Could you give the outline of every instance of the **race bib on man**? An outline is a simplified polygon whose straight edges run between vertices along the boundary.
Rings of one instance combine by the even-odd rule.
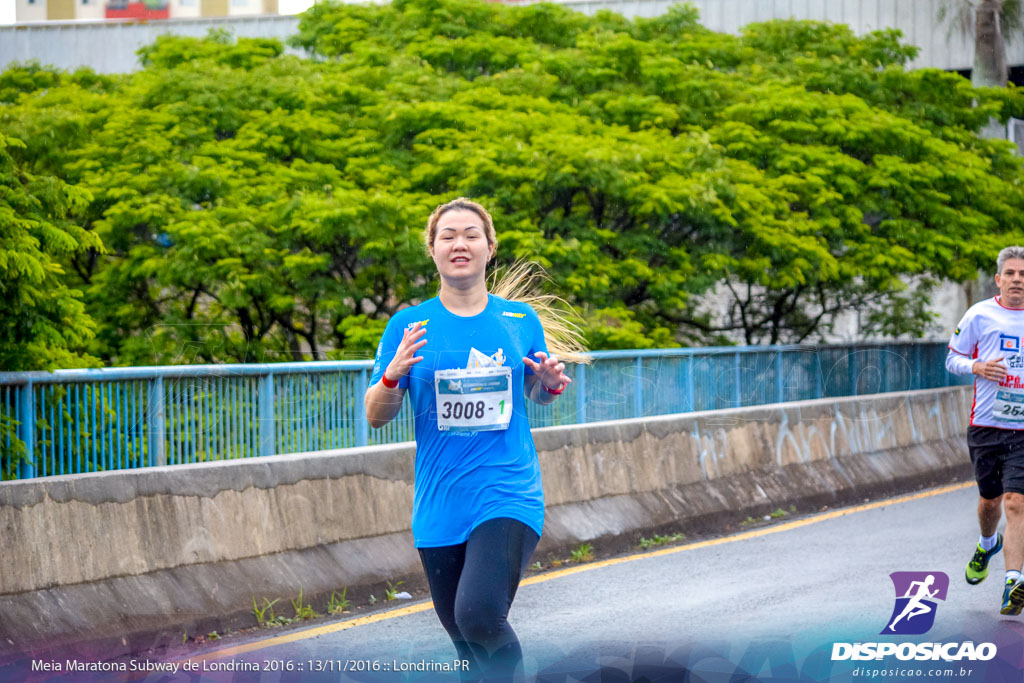
[[[1019,422],[1024,423],[1024,389],[998,387],[993,404],[993,418],[1005,422]]]
[[[1008,374],[1004,384],[997,386],[992,410],[994,419],[1005,422],[1024,423],[1024,385],[1021,381],[1022,370],[1024,370],[1024,355],[1010,355],[1005,358]]]
[[[508,428],[512,413],[513,400],[512,387],[512,369],[506,366],[435,371],[435,393],[439,430],[457,432],[503,430]]]

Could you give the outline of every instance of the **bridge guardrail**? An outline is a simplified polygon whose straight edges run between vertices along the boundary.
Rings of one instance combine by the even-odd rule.
[[[407,402],[395,420],[380,430],[369,430],[362,403],[372,366],[371,361],[321,361],[296,363],[140,367],[0,373],[0,417],[17,426],[0,439],[0,468],[8,479],[197,462],[401,442],[413,439],[413,420]],[[586,423],[619,419],[948,386],[969,382],[944,371],[945,342],[808,346],[714,347],[592,352],[593,364],[572,367],[573,379],[561,400],[548,407],[528,403],[528,416],[533,427]]]

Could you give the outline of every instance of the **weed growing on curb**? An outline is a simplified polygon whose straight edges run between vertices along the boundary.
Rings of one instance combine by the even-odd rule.
[[[387,581],[387,587],[385,590],[385,600],[388,601],[394,600],[399,587],[405,582],[401,580],[393,584],[391,581]]]
[[[291,601],[295,614],[295,620],[308,620],[320,616],[313,608],[311,605],[303,604],[303,589],[300,589],[299,597]]]
[[[542,571],[543,567],[540,561],[536,561],[528,568],[534,571]]]
[[[213,640],[217,640],[221,639],[221,637],[215,629],[208,634],[207,635],[207,639],[212,641]]]
[[[787,511],[779,508],[772,512],[768,515],[773,519],[779,519],[789,514]]]
[[[681,533],[677,533],[670,535],[660,535],[656,534],[649,539],[642,536],[638,544],[638,548],[642,550],[647,550],[654,547],[680,542],[686,538],[685,534]]]
[[[339,614],[348,610],[351,605],[351,600],[347,599],[347,586],[341,590],[340,596],[337,592],[332,592],[327,605],[328,614]]]
[[[590,543],[584,543],[571,551],[570,561],[576,563],[580,563],[592,561],[594,559],[593,548]]]
[[[262,606],[258,606],[255,596],[252,596],[253,608],[252,612],[256,618],[259,628],[269,628],[268,624],[274,620],[273,606],[278,600],[271,601],[264,597]],[[267,614],[269,609],[269,617]]]
[[[368,601],[371,605],[376,603],[377,601],[377,597],[376,599],[375,595],[371,594]]]
[[[273,605],[279,601],[279,598],[272,601],[264,597],[262,606],[258,606],[255,598],[253,595],[253,608],[252,612],[257,620],[259,627],[266,628],[291,624],[295,620],[290,618],[282,616],[276,616],[273,609]]]

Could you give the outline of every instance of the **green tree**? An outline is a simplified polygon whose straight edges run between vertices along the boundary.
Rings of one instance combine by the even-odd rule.
[[[843,314],[857,313],[868,330],[881,335],[919,334],[928,326],[928,289],[937,280],[966,280],[1006,242],[1024,236],[1021,166],[1007,144],[978,138],[987,119],[1024,111],[1024,100],[1012,89],[976,89],[953,73],[904,69],[914,52],[891,30],[857,38],[846,26],[792,21],[753,24],[737,37],[707,31],[691,7],[675,7],[661,17],[631,21],[606,11],[589,18],[559,5],[510,6],[461,0],[399,0],[388,5],[317,4],[303,16],[293,44],[309,51],[310,59],[287,55],[276,41],[163,37],[142,51],[145,70],[108,79],[19,67],[0,75],[0,126],[26,143],[10,155],[27,173],[56,178],[89,199],[72,215],[97,242],[63,256],[65,286],[80,289],[98,333],[82,347],[107,362],[127,364],[280,360],[368,356],[385,321],[398,308],[435,294],[434,270],[422,246],[421,227],[434,205],[458,195],[472,196],[491,208],[499,230],[498,266],[529,258],[547,269],[554,288],[581,312],[593,348],[819,340]]]
[[[42,370],[94,363],[93,359],[75,352],[94,332],[95,324],[86,312],[80,292],[67,286],[61,261],[88,248],[102,248],[95,234],[83,229],[75,223],[74,217],[89,201],[89,194],[52,177],[37,176],[20,169],[9,152],[23,146],[20,140],[0,134],[0,370]]]

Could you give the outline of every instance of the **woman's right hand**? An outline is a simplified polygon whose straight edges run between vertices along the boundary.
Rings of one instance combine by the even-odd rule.
[[[426,330],[419,321],[403,332],[403,338],[396,351],[393,359],[386,369],[384,375],[391,381],[397,381],[406,376],[409,372],[412,366],[423,360],[423,356],[415,355],[427,342],[425,338]]]

